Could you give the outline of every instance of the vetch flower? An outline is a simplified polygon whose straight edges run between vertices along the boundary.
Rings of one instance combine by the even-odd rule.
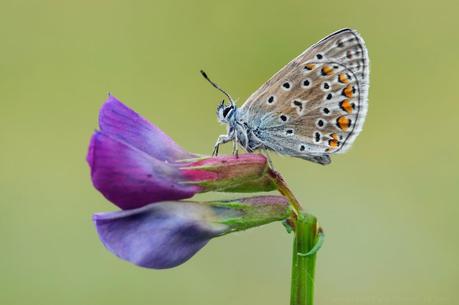
[[[96,214],[93,217],[98,233],[106,248],[119,257],[132,263],[147,268],[161,269],[174,267],[185,262],[204,246],[212,238],[272,222],[287,219],[291,214],[290,208],[286,198],[279,196],[261,196],[227,201],[196,202],[180,201],[170,201],[151,204],[137,209]]]
[[[314,276],[315,257],[324,240],[323,232],[317,224],[317,219],[312,215],[305,213],[300,204],[280,174],[269,168],[265,156],[254,154],[245,154],[238,157],[230,156],[213,157],[197,155],[186,151],[158,128],[124,105],[111,95],[101,109],[99,119],[100,130],[95,132],[91,139],[86,159],[90,165],[93,184],[104,196],[122,209],[121,211],[95,214],[93,220],[100,238],[107,249],[122,259],[142,267],[158,269],[172,268],[187,261],[213,238],[276,221],[283,221],[288,231],[295,230],[295,240],[293,250],[291,304],[303,304],[307,297],[308,303],[312,304],[312,291]],[[182,200],[200,192],[216,191],[233,192],[249,192],[270,191],[276,189],[284,196],[263,196],[222,201],[199,202]]]
[[[214,157],[197,155],[184,150],[162,131],[112,96],[104,103],[99,115],[99,122],[100,130],[95,132],[91,139],[87,156],[87,160],[91,169],[91,176],[94,186],[109,200],[122,209],[135,209],[158,201],[187,199],[200,192],[216,191],[235,192],[249,192],[270,191],[276,188],[269,175],[270,170],[265,157],[259,154],[243,154],[238,157],[230,156],[224,156]]]

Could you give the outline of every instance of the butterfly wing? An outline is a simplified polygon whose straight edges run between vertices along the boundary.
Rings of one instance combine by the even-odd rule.
[[[357,32],[349,29],[344,29],[330,35],[306,50],[278,72],[260,88],[252,94],[240,109],[241,119],[256,128],[256,136],[263,145],[282,154],[298,157],[325,164],[330,162],[329,154],[344,152],[349,148],[361,130],[364,122],[368,106],[369,62],[367,51],[363,40]]]

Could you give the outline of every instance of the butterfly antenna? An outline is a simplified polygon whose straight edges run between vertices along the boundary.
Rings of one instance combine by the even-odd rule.
[[[201,73],[204,78],[214,87],[218,90],[222,92],[225,96],[227,96],[229,100],[232,105],[235,105],[235,103],[231,96],[217,84],[211,80],[210,79],[207,75],[203,70],[200,70]]]

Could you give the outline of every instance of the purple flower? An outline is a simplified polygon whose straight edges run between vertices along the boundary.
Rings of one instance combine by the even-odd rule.
[[[265,157],[258,154],[244,154],[237,158],[233,156],[210,157],[197,155],[186,151],[158,128],[120,102],[114,97],[110,95],[100,111],[99,119],[100,131],[95,132],[90,142],[87,157],[91,170],[91,176],[94,186],[109,200],[122,209],[134,209],[156,202],[170,200],[178,200],[192,197],[195,193],[212,191],[243,192],[270,191],[276,188],[268,174],[269,168]]]
[[[105,213],[95,214],[93,218],[97,228],[100,238],[108,250],[123,259],[140,266],[150,268],[161,269],[174,267],[185,262],[204,246],[211,238],[265,224],[271,222],[286,219],[290,214],[290,210],[287,200],[280,196],[259,196],[261,197],[246,198],[228,201],[198,202],[173,201],[151,204],[137,209]]]
[[[101,109],[99,119],[100,131],[96,131],[91,140],[87,157],[91,170],[91,176],[94,186],[109,200],[120,207],[123,211],[95,214],[93,218],[100,238],[106,247],[113,253],[123,259],[140,266],[159,269],[174,267],[186,261],[204,246],[211,238],[288,218],[291,214],[290,208],[285,198],[278,196],[265,196],[227,201],[197,202],[177,201],[182,199],[189,198],[197,193],[210,191],[243,192],[271,191],[276,187],[265,156],[257,154],[244,154],[238,157],[230,156],[209,157],[188,153],[158,128],[124,105],[111,95]]]

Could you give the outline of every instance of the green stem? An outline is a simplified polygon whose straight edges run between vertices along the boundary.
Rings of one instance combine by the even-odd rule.
[[[271,169],[269,173],[271,178],[276,185],[279,192],[289,200],[290,205],[295,213],[295,217],[289,219],[289,223],[295,231],[295,235],[293,247],[292,268],[291,291],[291,296],[290,305],[313,305],[314,297],[314,278],[316,257],[316,253],[323,241],[323,234],[319,231],[316,218],[312,215],[305,213],[301,205],[279,173]]]
[[[305,255],[312,250],[318,239],[317,221],[315,217],[311,215],[302,213],[297,219],[293,249],[292,266],[291,300],[290,305],[313,305],[314,291],[314,273],[315,269],[316,253]]]

